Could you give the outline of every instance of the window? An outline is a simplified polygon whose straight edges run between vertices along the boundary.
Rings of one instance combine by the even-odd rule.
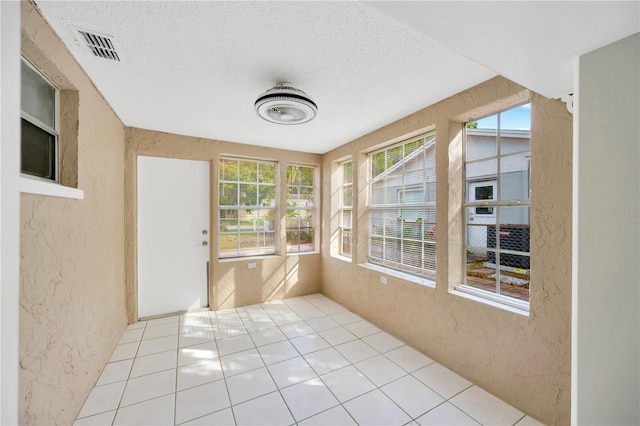
[[[58,151],[58,89],[27,61],[23,58],[21,62],[21,173],[52,181],[58,181],[57,159]]]
[[[466,286],[525,302],[529,302],[530,259],[530,103],[468,123],[465,132],[465,169],[466,191],[465,203],[466,253]]]
[[[307,166],[287,165],[287,198],[286,227],[287,249],[287,253],[314,251],[314,180],[315,168]]]
[[[227,158],[220,158],[219,163],[219,257],[223,258],[260,255],[275,254],[276,250],[275,228],[276,224],[276,163],[272,162]]]
[[[369,156],[371,170],[369,215],[370,219],[369,240],[369,262],[430,279],[435,279],[436,261],[436,229],[435,225],[436,213],[435,135],[431,133],[390,147],[373,153]]]
[[[352,257],[352,224],[353,202],[353,163],[351,160],[341,163],[342,180],[340,198],[340,254],[347,257]]]

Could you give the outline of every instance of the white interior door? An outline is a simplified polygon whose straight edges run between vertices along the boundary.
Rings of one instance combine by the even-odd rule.
[[[137,222],[138,236],[138,316],[143,317],[170,313],[208,306],[207,263],[210,257],[209,240],[209,162],[198,161],[138,156],[138,218]]]

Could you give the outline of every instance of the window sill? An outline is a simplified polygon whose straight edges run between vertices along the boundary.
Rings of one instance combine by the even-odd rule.
[[[297,256],[312,255],[316,255],[320,253],[317,251],[305,251],[303,252],[288,252],[287,251],[286,256]]]
[[[527,302],[517,300],[474,288],[466,285],[458,285],[455,289],[450,291],[450,294],[461,297],[501,309],[520,315],[527,317],[529,317],[529,303]]]
[[[341,255],[332,255],[331,257],[335,259],[350,263],[353,263],[353,259],[349,257]]]
[[[369,263],[366,263],[358,265],[367,269],[382,273],[388,276],[397,278],[414,283],[420,285],[435,289],[436,283],[431,280],[426,278],[422,278],[406,273],[401,272],[396,270],[373,264]]]
[[[245,256],[218,258],[218,262],[221,263],[239,262],[257,260],[263,260],[276,258],[281,257],[277,254],[264,254],[266,255]]]
[[[20,176],[19,181],[20,192],[41,195],[57,197],[63,198],[83,200],[84,198],[84,191],[76,188],[71,188],[52,182],[48,182],[24,176]]]

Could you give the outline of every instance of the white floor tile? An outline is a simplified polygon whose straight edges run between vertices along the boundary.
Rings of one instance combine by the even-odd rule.
[[[450,398],[472,385],[473,384],[450,370],[437,363],[434,363],[411,374],[446,399]]]
[[[365,425],[403,425],[411,421],[411,418],[392,401],[379,390],[375,390],[345,403],[344,406],[351,416],[355,419],[358,424]]]
[[[299,421],[307,418],[338,405],[339,403],[329,390],[319,378],[315,378],[280,390],[285,400],[295,419]]]
[[[272,321],[270,317],[264,315],[264,317],[247,320],[243,320],[243,323],[248,332],[252,332],[270,329],[278,326]]]
[[[197,363],[179,367],[177,373],[177,390],[179,391],[211,382],[224,378],[219,359],[214,359],[212,360],[208,360]]]
[[[176,368],[177,356],[175,349],[169,351],[161,352],[154,354],[145,356],[137,357],[134,362],[130,377],[134,378],[162,371]]]
[[[144,328],[139,328],[135,329],[128,329],[124,331],[120,339],[119,344],[127,343],[138,342],[141,340],[144,330]]]
[[[182,391],[178,392],[176,396],[176,409],[175,422],[178,424],[213,413],[230,406],[224,380],[209,383]]]
[[[293,323],[282,326],[280,326],[281,331],[290,339],[308,334],[314,333],[314,330],[305,322],[300,322],[296,323]]]
[[[290,340],[291,342],[302,355],[306,354],[327,348],[331,346],[319,335],[315,333],[294,338]]]
[[[266,368],[258,369],[234,376],[226,380],[230,399],[233,405],[267,394],[276,390],[276,386]]]
[[[375,389],[375,385],[353,366],[349,366],[324,375],[320,377],[321,379],[339,400],[341,402],[345,402]]]
[[[315,371],[319,375],[321,375],[344,367],[350,364],[340,353],[333,348],[328,348],[320,351],[307,354],[304,357],[308,363]]]
[[[96,387],[91,391],[78,416],[79,419],[85,417],[117,409],[126,384],[127,383],[123,381]]]
[[[254,348],[253,342],[248,334],[243,334],[241,335],[220,340],[217,341],[219,356],[223,356],[234,353]]]
[[[288,340],[267,345],[257,348],[262,357],[265,364],[268,365],[283,361],[292,358],[299,356],[298,352],[292,344]]]
[[[137,356],[143,356],[166,351],[173,350],[177,349],[178,341],[178,336],[176,333],[175,335],[148,340],[143,340],[140,344],[138,351]]]
[[[179,323],[179,316],[175,315],[170,315],[172,316],[168,316],[149,320],[147,320],[147,326],[154,326],[168,324]]]
[[[266,329],[266,330],[251,332],[249,333],[254,342],[257,347],[285,340],[288,338],[284,335],[279,328]]]
[[[330,317],[343,326],[349,324],[361,321],[363,319],[362,318],[355,314],[349,311],[344,311],[346,312],[341,312],[337,314],[331,315],[332,316]]]
[[[413,418],[419,417],[445,401],[442,397],[414,377],[409,375],[401,378],[382,387],[381,390],[402,409]]]
[[[157,325],[153,325],[149,324],[145,329],[142,338],[144,340],[154,339],[171,335],[178,334],[178,322],[174,322],[165,324]]]
[[[289,425],[296,423],[295,422],[282,398],[278,392],[273,392],[255,399],[233,406],[237,425],[278,426]]]
[[[73,424],[73,426],[111,426],[113,422],[116,412],[116,410],[114,410],[92,416],[85,417],[81,419],[76,420]]]
[[[385,332],[381,332],[372,334],[361,339],[379,352],[384,353],[402,346],[405,344],[389,334]]]
[[[480,424],[463,412],[448,402],[445,403],[437,407],[420,417],[416,419],[417,423],[424,426],[475,426]]]
[[[354,426],[358,426],[345,409],[341,406],[337,406],[307,419],[299,423],[300,426],[325,426],[329,425]]]
[[[322,331],[321,330],[318,334],[326,340],[330,345],[334,346],[351,341],[358,339],[355,335],[342,327],[341,327],[331,329]]]
[[[227,408],[217,412],[195,419],[183,424],[183,425],[196,426],[226,426],[235,424],[233,414],[231,408]]]
[[[316,373],[302,357],[298,357],[270,365],[267,367],[278,388],[283,388],[312,378],[316,376]]]
[[[378,386],[382,386],[407,374],[406,372],[384,356],[380,355],[360,362],[354,365],[371,381]]]
[[[95,386],[99,386],[120,381],[127,380],[134,360],[129,358],[128,360],[118,361],[107,364],[104,369],[100,377]]]
[[[308,320],[321,317],[326,316],[326,314],[320,310],[314,307],[303,309],[298,310],[294,310],[298,316],[304,320]]]
[[[362,320],[357,322],[345,325],[344,327],[358,337],[361,338],[381,331],[379,328],[365,320]]]
[[[543,426],[543,423],[540,422],[536,420],[529,416],[525,416],[524,418],[519,421],[516,425],[517,426]]]
[[[293,312],[289,313],[283,313],[275,315],[271,315],[272,321],[278,326],[282,326],[295,323],[301,322],[302,320],[298,315]]]
[[[235,353],[221,357],[222,364],[222,368],[226,377],[230,377],[239,374],[265,366],[260,355],[256,349],[250,349],[245,351]]]
[[[164,425],[173,424],[174,416],[175,394],[165,396],[125,407],[118,410],[113,425],[115,426],[124,425]]]
[[[144,329],[146,326],[147,321],[139,321],[132,324],[129,324],[126,329],[127,330],[129,330],[140,329],[140,328]]]
[[[211,342],[215,340],[215,336],[212,329],[200,329],[202,330],[193,331],[179,334],[179,338],[178,345],[180,348],[185,347]]]
[[[352,363],[356,363],[369,358],[379,355],[378,352],[362,341],[360,340],[355,341],[349,342],[336,346],[335,345],[335,349],[339,351],[344,357]]]
[[[214,334],[216,339],[225,339],[239,336],[246,335],[248,332],[240,320],[218,320],[222,322],[213,325]],[[212,324],[214,321],[212,319]]]
[[[120,360],[130,359],[135,357],[139,346],[139,342],[134,342],[132,343],[120,344],[116,346],[109,361],[109,362],[122,361]]]
[[[162,396],[175,393],[176,387],[176,370],[172,369],[132,379],[128,380],[120,405],[121,407],[134,404]]]
[[[205,319],[189,319],[184,321],[180,323],[179,332],[181,334],[196,334],[206,332],[213,332],[213,327],[209,318],[208,317]]]
[[[457,407],[482,424],[501,425],[512,425],[519,421],[524,415],[523,413],[501,400],[476,386],[472,387],[457,395],[449,401]]]
[[[405,345],[385,353],[384,355],[405,370],[410,373],[433,363],[434,361],[430,358],[411,347]]]
[[[327,316],[317,318],[311,319],[306,321],[308,325],[309,325],[317,332],[327,330],[341,326],[336,321],[331,318]]]
[[[216,342],[210,342],[178,349],[178,367],[205,360],[217,358],[218,354],[217,346]]]

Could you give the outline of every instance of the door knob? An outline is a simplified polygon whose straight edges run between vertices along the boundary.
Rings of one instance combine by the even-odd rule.
[[[206,241],[202,241],[202,246],[207,246],[208,244],[208,242]]]

